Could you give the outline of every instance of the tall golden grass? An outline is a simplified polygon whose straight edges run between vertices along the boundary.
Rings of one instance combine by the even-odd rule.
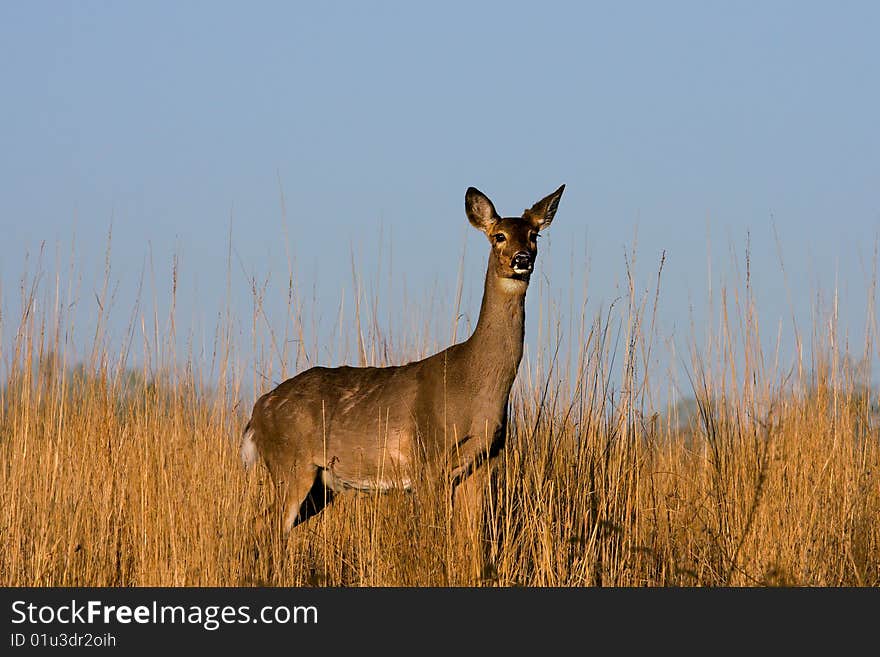
[[[2,317],[5,377],[0,386],[0,585],[174,586],[281,585],[754,586],[777,585],[872,586],[880,584],[880,450],[876,395],[870,388],[871,335],[856,355],[837,334],[835,308],[814,322],[809,349],[795,331],[797,359],[785,367],[763,349],[748,275],[713,301],[717,319],[699,349],[694,338],[685,358],[656,343],[655,318],[660,286],[640,291],[629,276],[628,294],[596,317],[562,321],[542,286],[530,293],[527,312],[541,315],[538,346],[529,344],[510,403],[510,437],[488,494],[490,510],[482,532],[466,544],[452,540],[448,497],[432,488],[418,493],[344,494],[284,540],[255,532],[254,523],[272,501],[273,489],[264,467],[247,474],[239,462],[238,437],[256,394],[327,352],[317,341],[307,355],[301,320],[306,300],[289,294],[290,316],[281,336],[267,329],[262,286],[254,282],[253,346],[258,362],[238,365],[236,335],[229,312],[220,319],[211,354],[182,356],[173,348],[174,293],[168,334],[135,303],[127,334],[114,351],[107,335],[109,295],[105,284],[94,341],[86,354],[77,354],[61,276],[48,285],[39,273],[22,279],[21,317]],[[419,338],[401,337],[397,347],[379,332],[374,311],[357,296],[354,313],[357,361],[379,363],[411,361],[444,342],[428,336],[429,320],[412,320]],[[688,371],[683,396],[695,398],[691,413],[670,393],[660,409],[652,407],[658,390],[669,391],[679,362]],[[132,371],[129,354],[135,344],[143,345],[143,361]],[[478,573],[471,566],[484,549],[493,559]],[[656,374],[662,357],[670,360],[669,374]],[[254,376],[255,392],[242,384]]]

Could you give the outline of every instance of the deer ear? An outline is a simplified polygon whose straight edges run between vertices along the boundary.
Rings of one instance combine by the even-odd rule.
[[[523,218],[531,221],[536,228],[540,231],[548,227],[553,220],[558,207],[558,204],[565,187],[564,183],[554,192],[533,205],[532,207],[524,212]]]
[[[465,198],[465,208],[467,216],[471,224],[476,228],[484,232],[488,231],[491,224],[499,218],[492,202],[481,192],[473,187],[468,187]]]

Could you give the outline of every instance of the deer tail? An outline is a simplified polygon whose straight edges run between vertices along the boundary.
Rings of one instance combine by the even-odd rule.
[[[257,447],[254,437],[254,431],[249,420],[243,431],[241,440],[240,455],[245,468],[250,469],[256,462],[258,454]]]

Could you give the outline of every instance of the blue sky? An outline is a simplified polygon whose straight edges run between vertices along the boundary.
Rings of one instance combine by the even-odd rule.
[[[81,281],[74,311],[83,330],[94,316],[109,227],[113,229],[111,259],[121,327],[127,322],[146,257],[152,257],[159,304],[169,295],[172,257],[178,257],[178,324],[208,335],[227,298],[226,257],[230,228],[235,248],[230,299],[246,338],[252,305],[247,277],[271,281],[266,303],[272,309],[286,307],[287,253],[295,260],[296,285],[331,324],[351,275],[350,251],[367,280],[387,257],[410,297],[429,289],[453,299],[461,251],[466,247],[464,309],[477,314],[486,252],[485,239],[466,224],[463,193],[472,184],[489,195],[503,214],[516,214],[564,182],[567,186],[556,221],[542,245],[539,269],[559,295],[589,267],[589,314],[608,306],[622,291],[626,252],[638,234],[637,282],[651,287],[661,252],[667,252],[660,309],[661,337],[686,343],[692,307],[698,326],[706,316],[707,261],[711,256],[713,286],[732,273],[731,257],[742,266],[748,234],[758,312],[770,335],[795,312],[809,328],[815,296],[839,290],[841,321],[857,333],[866,325],[865,301],[880,218],[880,5],[874,2],[775,2],[435,3],[7,2],[0,4],[0,231],[0,279],[8,345],[19,279],[45,240],[49,270],[68,260],[73,240]],[[779,266],[774,229],[782,246],[791,302]]]

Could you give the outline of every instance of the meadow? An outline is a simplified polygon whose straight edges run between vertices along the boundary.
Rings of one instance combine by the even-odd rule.
[[[285,539],[255,531],[255,522],[272,502],[274,491],[265,466],[248,472],[240,464],[238,440],[256,394],[327,355],[319,336],[303,340],[310,309],[291,279],[288,317],[281,325],[266,320],[260,283],[253,282],[253,318],[220,314],[209,349],[174,350],[175,302],[168,318],[146,311],[140,300],[125,309],[129,328],[121,341],[107,339],[112,281],[109,272],[91,345],[74,345],[63,280],[37,273],[21,278],[19,316],[0,316],[0,491],[0,586],[877,586],[880,582],[880,443],[877,393],[871,389],[872,329],[857,346],[839,336],[834,305],[802,330],[780,327],[777,342],[796,345],[794,362],[785,363],[763,345],[748,274],[715,294],[712,324],[705,340],[691,340],[686,354],[669,353],[653,327],[662,300],[659,265],[656,288],[640,289],[630,280],[628,294],[591,316],[575,302],[564,317],[537,285],[529,292],[528,311],[541,318],[537,342],[528,344],[510,402],[510,436],[488,494],[490,510],[484,529],[464,545],[453,540],[448,497],[442,487],[413,493],[344,494]],[[414,360],[449,343],[430,329],[431,308],[409,301],[410,329],[382,327],[368,298],[340,315],[338,333],[354,334],[354,346],[343,353],[352,364],[391,364]],[[256,362],[240,360],[240,325],[249,326]],[[477,574],[470,566],[484,547],[494,559]],[[666,394],[679,367],[678,395]],[[17,288],[6,281],[6,297]]]

